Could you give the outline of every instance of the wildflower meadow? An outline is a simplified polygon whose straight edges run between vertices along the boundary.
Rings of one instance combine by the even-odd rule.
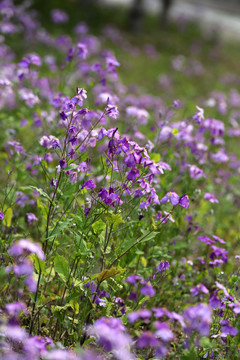
[[[199,29],[193,32],[193,25],[181,19],[161,38],[162,45],[139,38],[106,23],[96,30],[81,20],[71,25],[71,13],[55,8],[48,13],[51,29],[43,26],[44,21],[28,1],[15,3],[11,0],[1,0],[0,5],[0,224],[1,265],[0,270],[0,360],[93,360],[114,359],[120,360],[175,359],[240,359],[240,301],[239,282],[240,248],[239,242],[240,170],[240,81],[238,60],[228,54],[221,58],[222,45],[215,33],[208,39]],[[173,31],[179,40],[174,43]],[[168,47],[168,56],[163,55]]]

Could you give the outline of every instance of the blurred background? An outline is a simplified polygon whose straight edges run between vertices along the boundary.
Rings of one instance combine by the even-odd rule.
[[[73,23],[79,19],[88,21],[94,28],[106,21],[136,31],[143,29],[147,32],[147,28],[144,25],[146,21],[146,15],[154,15],[159,18],[159,23],[162,27],[166,25],[169,20],[176,19],[183,17],[186,19],[195,21],[201,26],[204,31],[220,31],[222,36],[227,38],[236,37],[240,39],[240,0],[70,0],[66,1],[60,0],[52,0],[46,1],[38,0],[34,0],[33,5],[43,16],[43,22],[48,23],[50,18],[47,15],[51,9],[56,8],[66,10],[71,16],[71,22]]]

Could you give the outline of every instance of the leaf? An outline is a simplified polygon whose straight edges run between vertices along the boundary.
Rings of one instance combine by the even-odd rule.
[[[106,219],[111,227],[112,225],[114,230],[116,228],[121,224],[125,222],[124,221],[121,215],[119,214],[111,214],[107,216]]]
[[[45,192],[40,188],[34,186],[28,185],[30,186],[21,187],[20,190],[28,190],[26,189],[37,190],[35,191],[39,192],[40,195],[45,198],[51,203],[52,203],[52,199],[50,198],[46,192]]]
[[[178,133],[178,129],[177,128],[173,128],[172,133],[175,137]]]
[[[148,266],[147,265],[147,261],[145,257],[143,256],[141,256],[141,262],[144,267]]]
[[[4,215],[3,224],[4,225],[8,227],[12,226],[11,225],[13,213],[12,208],[8,208],[5,213]]]
[[[152,160],[157,163],[158,162],[160,161],[161,155],[158,153],[151,153],[150,158]]]
[[[69,275],[69,267],[67,259],[65,257],[58,255],[57,254],[54,260],[54,266],[55,270],[58,274],[61,279],[62,280],[66,283],[68,279]]]
[[[107,279],[115,276],[120,273],[121,273],[121,271],[116,269],[117,268],[113,268],[109,269],[106,269],[101,272],[98,276],[97,279],[98,283],[100,283]]]
[[[73,223],[72,219],[66,219],[66,220],[58,222],[54,227],[49,229],[50,235],[48,238],[49,239],[58,235],[64,231],[67,227],[69,229],[71,224]]]
[[[101,231],[105,229],[106,225],[106,223],[104,223],[101,219],[97,221],[92,225],[92,227],[95,233],[101,232]]]
[[[159,232],[154,232],[156,231],[151,232],[148,236],[147,233],[150,231],[145,231],[147,230],[141,232],[143,232],[143,239],[138,242],[140,243],[145,242],[153,239]]]
[[[37,254],[33,254],[32,257],[33,257],[34,265],[35,268],[38,273],[39,273],[40,268],[41,270],[41,272],[44,273],[46,268],[46,265],[44,261],[39,259],[36,255]]]

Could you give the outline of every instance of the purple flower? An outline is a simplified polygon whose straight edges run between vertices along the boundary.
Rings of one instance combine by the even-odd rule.
[[[157,271],[161,273],[169,269],[169,262],[167,261],[164,261],[160,262],[156,269]]]
[[[155,291],[151,284],[152,283],[147,283],[140,289],[140,293],[146,296],[147,296],[151,297],[155,295]]]
[[[189,169],[189,171],[190,177],[197,180],[200,179],[200,178],[205,176],[203,170],[199,168],[195,165],[191,165]]]
[[[35,214],[31,213],[28,213],[26,214],[27,216],[28,225],[29,223],[30,225],[36,221],[38,221],[38,219]]]
[[[67,163],[65,158],[63,158],[59,160],[59,164],[62,169],[66,168],[67,167]]]
[[[4,218],[4,213],[2,212],[0,212],[0,220],[1,222]]]
[[[202,336],[208,336],[211,322],[212,322],[211,313],[210,308],[205,304],[196,304],[198,305],[188,307],[183,314],[184,320],[186,323],[185,330],[186,334],[190,335],[195,331],[196,331]]]
[[[215,163],[221,163],[226,162],[230,159],[229,158],[225,153],[223,149],[222,149],[217,152],[218,153],[210,154],[210,155],[212,159]]]
[[[116,67],[120,66],[119,62],[113,57],[111,56],[110,56],[106,57],[106,59],[107,71],[111,73],[115,73],[116,71],[115,67]]]
[[[89,213],[89,212],[91,209],[92,208],[88,207],[84,209],[84,213],[85,217],[87,217]]]
[[[96,186],[93,182],[92,180],[87,180],[83,185],[81,188],[81,189],[86,188],[88,191],[88,189],[92,189],[96,188]]]
[[[69,18],[66,12],[60,9],[53,9],[51,12],[51,17],[54,23],[59,24],[66,23],[69,19]]]
[[[214,260],[216,257],[220,257],[226,264],[228,260],[227,253],[228,255],[228,251],[222,248],[220,248],[214,245],[211,246],[211,247],[213,251],[210,255],[210,259]]]
[[[208,289],[202,284],[199,285],[198,285],[195,287],[190,289],[190,291],[192,294],[192,296],[196,296],[197,295],[201,292],[205,294],[209,293]]]
[[[189,199],[188,195],[184,194],[186,195],[181,196],[179,199],[179,205],[184,208],[188,209],[189,207]]]
[[[160,203],[165,203],[169,201],[170,199],[170,201],[173,206],[177,205],[179,202],[179,196],[174,192],[168,192],[160,201]]]
[[[134,182],[136,180],[136,176],[137,178],[140,174],[139,170],[136,168],[132,168],[129,172],[127,176],[127,180]]]
[[[230,335],[234,337],[235,336],[238,334],[238,329],[231,326],[227,324],[223,326],[222,325],[221,332],[221,336],[223,337],[227,337],[225,336]]]
[[[167,342],[172,341],[174,337],[174,336],[171,330],[170,329],[169,325],[165,322],[163,322],[155,321],[154,324],[155,328],[157,329],[155,333],[156,337],[161,339],[162,341]]]
[[[204,199],[207,200],[212,203],[219,203],[219,202],[213,194],[209,193],[205,193],[204,195]]]
[[[39,244],[35,243],[32,242],[27,239],[22,239],[12,245],[9,250],[9,254],[15,257],[18,257],[23,255],[24,254],[30,254],[34,253],[40,258],[38,259],[44,260],[45,258],[45,256]]]
[[[193,121],[194,120],[199,124],[201,124],[204,119],[204,111],[201,107],[197,106],[196,105],[197,110],[198,110],[193,117]]]
[[[152,314],[151,311],[150,311],[146,309],[141,309],[137,311],[134,311],[128,314],[128,321],[131,323],[133,323],[140,319],[143,320],[151,318]]]
[[[133,360],[134,358],[129,351],[131,344],[131,340],[130,336],[126,334],[124,326],[119,318],[111,318],[103,317],[96,321],[95,321],[94,325],[89,328],[89,334],[95,336],[96,336],[99,345],[104,347],[107,352],[111,351],[118,360]]]
[[[143,279],[141,276],[135,275],[131,275],[125,279],[125,282],[129,283],[136,286],[137,285],[137,281],[139,281]]]
[[[150,346],[151,347],[157,347],[159,344],[159,342],[154,334],[150,331],[145,331],[147,332],[143,332],[137,341],[137,347],[141,348]]]
[[[105,114],[115,119],[118,117],[119,113],[117,106],[113,105],[110,105],[110,103],[106,108],[106,112]]]
[[[50,186],[54,188],[56,188],[58,183],[58,179],[54,178],[52,178],[50,182]]]
[[[77,46],[77,55],[82,59],[86,59],[88,54],[88,50],[86,45],[82,43],[78,43]]]
[[[198,239],[202,242],[204,242],[208,245],[210,245],[214,243],[215,243],[215,241],[211,239],[207,236],[197,236],[197,240]]]
[[[6,304],[5,308],[7,313],[12,317],[17,317],[22,312],[26,314],[27,314],[28,311],[26,305],[24,303],[20,302],[16,302],[14,303],[10,303]]]
[[[178,108],[182,107],[182,104],[180,100],[179,99],[175,99],[177,100],[174,100],[172,105],[174,108]]]
[[[134,156],[131,152],[125,159],[124,161],[127,166],[131,168],[134,168],[135,166],[136,161]]]

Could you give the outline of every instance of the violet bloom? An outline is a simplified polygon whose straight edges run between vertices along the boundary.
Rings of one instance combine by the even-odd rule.
[[[155,295],[155,291],[151,284],[152,283],[147,282],[149,283],[144,284],[144,286],[140,289],[140,293],[144,295],[145,296],[153,297]]]
[[[134,182],[135,182],[136,178],[137,177],[141,174],[140,173],[138,169],[137,168],[133,168],[128,172],[127,179],[128,180]]]
[[[201,107],[197,106],[196,105],[197,110],[198,110],[193,117],[193,121],[194,120],[199,124],[201,124],[204,119],[204,111]]]
[[[201,292],[205,294],[208,294],[209,292],[207,288],[202,284],[200,284],[195,287],[190,289],[190,291],[192,294],[192,296],[196,296]]]
[[[218,163],[227,162],[229,159],[228,155],[226,155],[223,149],[222,149],[217,152],[218,153],[210,154],[210,155],[212,159],[215,163]]]
[[[204,242],[208,245],[210,245],[216,242],[207,236],[197,236],[197,240],[198,239],[202,242]]]
[[[181,196],[179,199],[179,205],[184,208],[187,209],[189,208],[189,199],[188,195],[184,194],[186,195]]]
[[[15,303],[10,303],[6,304],[5,309],[8,314],[12,317],[18,317],[20,313],[22,313],[27,314],[28,312],[27,308],[25,304],[21,302],[13,302]]]
[[[3,221],[4,217],[4,213],[2,212],[0,212],[0,221]]]
[[[92,180],[87,180],[83,185],[81,188],[81,189],[86,188],[87,190],[96,188],[96,186],[93,182]]]
[[[54,188],[56,188],[58,183],[58,179],[54,178],[52,178],[50,182],[50,186]]]
[[[129,313],[127,317],[129,322],[132,324],[133,323],[140,319],[143,320],[145,320],[151,318],[152,314],[151,311],[150,311],[146,309],[140,309],[140,310]]]
[[[78,43],[77,46],[77,55],[82,59],[86,59],[88,54],[88,50],[86,45],[82,43]]]
[[[174,192],[168,192],[160,201],[160,203],[165,203],[169,201],[170,201],[170,203],[174,206],[178,204],[179,202],[179,196]]]
[[[59,24],[66,23],[69,19],[69,18],[66,12],[60,9],[53,9],[51,12],[51,17],[54,23]]]
[[[156,269],[159,273],[161,273],[169,269],[169,262],[167,261],[164,261],[160,262]]]
[[[113,105],[110,105],[110,104],[106,107],[106,110],[105,114],[115,119],[118,117],[119,113],[117,106]]]
[[[120,66],[120,64],[114,57],[110,56],[108,57],[106,57],[106,59],[107,71],[111,73],[116,73],[116,69],[115,68],[119,66]]]
[[[104,347],[107,352],[111,351],[118,360],[131,360],[135,359],[129,350],[131,345],[131,340],[130,336],[126,332],[124,326],[119,318],[111,318],[103,317],[96,321],[95,321],[94,325],[89,328],[89,334],[96,337],[99,345]]]
[[[125,280],[125,282],[129,283],[135,286],[137,285],[137,281],[143,280],[143,278],[141,276],[137,275],[132,275],[128,276]]]
[[[160,339],[165,342],[168,342],[173,340],[174,336],[171,330],[170,329],[169,325],[165,322],[156,321],[155,320],[154,325],[157,330],[155,332],[156,337],[159,339]]]
[[[65,169],[67,167],[67,163],[65,158],[63,158],[59,160],[59,164],[62,169]]]
[[[35,214],[31,213],[28,213],[26,214],[27,216],[28,225],[29,223],[30,225],[36,221],[38,221],[38,219]]]
[[[228,255],[227,257],[228,251],[223,248],[218,247],[214,245],[211,246],[211,247],[213,251],[210,255],[211,256],[209,256],[211,260],[213,260],[217,257],[220,257],[226,264],[228,261]]]
[[[182,107],[182,103],[179,99],[175,99],[177,100],[174,100],[172,106],[175,108],[181,108]]]
[[[190,177],[197,180],[201,178],[201,177],[205,177],[203,170],[199,168],[196,165],[192,165],[189,167],[189,171]]]
[[[137,341],[137,347],[140,348],[149,347],[149,346],[154,348],[158,346],[159,344],[159,342],[154,334],[150,331],[147,331],[142,333]]]
[[[36,254],[39,258],[39,259],[44,260],[45,258],[45,256],[39,244],[35,243],[32,242],[27,239],[21,239],[13,244],[8,251],[11,256],[17,257],[21,256],[25,254],[32,254],[32,253]]]
[[[203,304],[196,304],[198,305],[188,307],[185,311],[183,315],[185,323],[186,323],[185,329],[184,329],[186,334],[190,335],[195,331],[196,331],[202,336],[207,336],[209,335],[210,325],[212,321],[211,313],[210,309],[208,305],[201,303]]]
[[[204,195],[204,199],[207,200],[212,203],[219,203],[219,202],[215,196],[213,194],[209,193],[205,193]]]

